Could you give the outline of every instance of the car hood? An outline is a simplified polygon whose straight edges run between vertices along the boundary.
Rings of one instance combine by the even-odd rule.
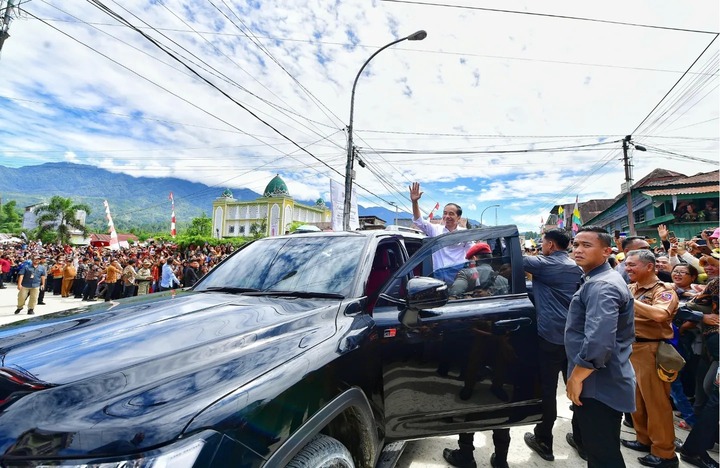
[[[334,334],[339,300],[313,300],[283,297],[253,297],[218,293],[168,292],[57,313],[0,328],[0,366],[36,383],[35,389],[16,393],[0,410],[0,454],[7,456],[74,456],[115,454],[124,450],[140,450],[162,444],[178,436],[195,415],[219,399],[279,365],[301,354]]]

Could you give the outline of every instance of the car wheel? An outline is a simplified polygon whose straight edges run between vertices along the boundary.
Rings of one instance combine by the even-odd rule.
[[[322,434],[318,434],[305,446],[301,450],[286,466],[288,468],[353,468],[355,467],[351,454],[343,444],[337,440],[331,437]]]

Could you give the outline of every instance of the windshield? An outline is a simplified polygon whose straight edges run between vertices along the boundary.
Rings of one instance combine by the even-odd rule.
[[[253,243],[228,259],[210,272],[195,289],[196,291],[219,290],[243,292],[248,290],[261,291],[287,291],[338,294],[344,296],[349,296],[367,238],[358,236],[299,236],[295,237],[261,239]]]

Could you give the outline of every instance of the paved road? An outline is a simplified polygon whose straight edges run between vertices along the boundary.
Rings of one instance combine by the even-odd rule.
[[[558,420],[554,428],[555,440],[554,448],[555,462],[548,462],[542,459],[525,445],[523,438],[524,433],[532,430],[532,426],[516,427],[511,430],[512,439],[508,461],[511,466],[559,468],[573,468],[584,466],[582,461],[565,441],[565,434],[571,431],[570,419],[572,414],[569,408],[569,401],[565,396],[565,387],[561,385],[558,391]],[[456,448],[456,437],[443,437],[409,442],[397,466],[399,468],[435,468],[449,466],[442,457],[442,449],[448,447]],[[16,284],[6,283],[7,289],[0,289],[0,326],[6,324],[29,318],[26,308],[18,315],[13,314],[16,307],[17,297]],[[94,304],[71,298],[63,298],[46,293],[45,299],[46,305],[38,305],[35,311],[38,316],[75,307],[90,307]],[[491,432],[476,434],[475,441],[476,448],[475,458],[479,466],[489,466],[489,458],[492,451]],[[637,460],[639,454],[623,447],[622,451],[628,468],[638,468],[642,466]],[[633,430],[622,426],[622,438],[635,439]],[[688,433],[676,428],[676,436],[684,440]],[[718,453],[710,453],[717,461]],[[690,466],[681,461],[681,466]]]

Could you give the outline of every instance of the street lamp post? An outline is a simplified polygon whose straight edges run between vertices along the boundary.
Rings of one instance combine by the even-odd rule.
[[[389,43],[379,49],[368,58],[361,67],[355,78],[351,93],[350,112],[350,116],[348,128],[348,139],[345,180],[344,209],[343,216],[343,228],[346,232],[350,230],[350,219],[352,180],[354,175],[353,123],[355,90],[359,78],[367,64],[378,54],[382,51],[396,44],[406,40],[413,41],[422,40],[427,37],[426,31],[420,30],[410,35]]]
[[[398,225],[398,207],[397,203],[393,202],[388,202],[390,205],[395,207],[395,214],[394,225]]]
[[[482,221],[484,212],[488,209],[491,208],[495,207],[496,208],[500,206],[499,204],[493,204],[495,205],[490,205],[483,209],[481,213],[480,222],[480,227],[482,227]],[[496,223],[497,225],[497,221],[496,219]],[[497,218],[497,215],[496,216]]]

